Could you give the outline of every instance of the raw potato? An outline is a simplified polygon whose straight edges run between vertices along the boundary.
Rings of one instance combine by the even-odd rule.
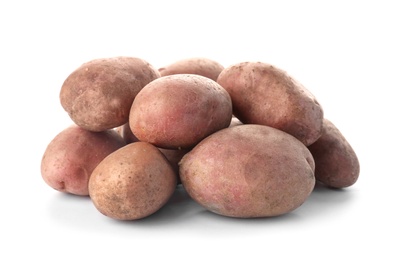
[[[209,136],[202,141],[183,157],[180,163],[180,176],[183,186],[192,198],[207,209],[218,214],[231,217],[246,218],[269,217],[287,213],[299,207],[309,196],[315,186],[314,169],[314,160],[307,147],[294,137],[280,130],[268,126],[248,124],[223,129]]]
[[[336,126],[332,122],[327,119],[324,119],[323,132],[320,138],[314,143],[308,147],[314,158],[316,166],[315,173],[316,179],[326,185],[333,188],[345,188],[353,185],[357,180],[359,176],[360,168],[358,157],[350,144]]]
[[[106,157],[94,170],[89,182],[89,193],[95,207],[104,215],[114,219],[123,220],[134,220],[146,217],[154,213],[166,204],[173,193],[177,184],[177,177],[164,155],[154,146],[148,143],[142,142],[135,142],[125,146]]]
[[[206,58],[198,57],[200,58],[191,58],[179,60],[169,65],[159,69],[161,76],[164,76],[178,74],[195,74],[199,75],[204,76],[213,80],[216,81],[219,75],[224,68],[221,64],[216,61]]]
[[[88,189],[88,182],[94,168],[108,155],[126,144],[122,138],[114,130],[109,130],[102,132],[91,132],[75,125],[73,125],[58,133],[48,145],[43,155],[41,163],[41,174],[45,182],[51,187],[58,191],[72,194],[85,196],[89,194]]]
[[[207,136],[221,129],[229,126],[232,118],[232,106],[231,99],[226,90],[214,81],[203,76],[192,74],[178,74],[162,77],[153,81],[144,87],[138,94],[135,99],[131,108],[129,120],[130,129],[139,140],[151,143],[161,148],[176,149],[183,149],[190,148]]]
[[[83,64],[69,75],[63,84],[60,93],[60,101],[62,106],[76,124],[88,130],[95,131],[101,131],[114,128],[128,122],[130,108],[135,97],[140,90],[148,83],[160,76],[159,72],[155,69],[147,62],[141,59],[133,57],[112,57],[114,58],[95,59]]]
[[[286,72],[266,63],[258,62],[245,62],[233,65],[224,69],[218,77],[217,82],[227,90],[232,98],[233,106],[233,114],[242,122],[246,124],[258,124],[270,126],[286,132],[294,136],[306,145],[309,145],[317,140],[321,134],[322,129],[323,113],[322,107],[308,90],[289,76]]]

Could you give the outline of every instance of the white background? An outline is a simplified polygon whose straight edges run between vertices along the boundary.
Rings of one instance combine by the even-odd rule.
[[[150,258],[205,259],[355,259],[401,259],[401,197],[401,105],[400,90],[402,86],[402,11],[399,1],[234,1],[38,1],[1,1],[0,6],[1,164],[0,193],[0,236],[1,240],[0,259],[145,259]],[[298,210],[281,217],[245,220],[222,217],[206,211],[178,190],[170,203],[154,215],[140,221],[120,222],[105,217],[96,210],[89,199],[59,193],[47,186],[40,177],[40,163],[43,152],[51,139],[71,122],[59,103],[58,94],[63,81],[77,67],[88,60],[121,55],[143,58],[158,68],[182,58],[201,56],[213,59],[225,66],[244,61],[263,61],[282,68],[308,88],[322,104],[326,117],[335,123],[355,149],[361,164],[360,178],[352,187],[342,190],[317,189]]]

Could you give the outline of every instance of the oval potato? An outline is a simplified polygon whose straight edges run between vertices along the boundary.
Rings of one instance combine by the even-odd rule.
[[[358,179],[360,171],[360,166],[358,158],[353,148],[338,128],[328,119],[324,119],[323,132],[319,139],[308,147],[314,158],[316,166],[315,171],[315,176],[317,180],[330,187],[335,188],[345,188],[353,185]]]
[[[139,140],[151,143],[161,148],[176,149],[185,149],[190,148],[210,134],[221,129],[229,126],[232,118],[232,105],[230,96],[224,88],[214,81],[203,76],[192,74],[177,74],[159,78],[146,85],[137,95],[132,105],[129,120],[130,129]]]
[[[101,132],[91,132],[73,124],[56,135],[48,145],[43,155],[41,162],[41,175],[45,182],[51,187],[61,192],[84,196],[89,195],[88,186],[89,179],[94,168],[108,155],[126,144],[121,136],[112,130],[108,130]]]
[[[92,60],[83,64],[70,74],[63,83],[60,93],[60,99],[61,105],[75,123],[83,128],[92,131],[101,131],[114,128],[122,125],[128,121],[130,109],[133,101],[138,92],[148,83],[160,76],[159,72],[145,60],[133,57],[112,57]]]
[[[106,216],[114,219],[123,220],[134,220],[146,217],[154,213],[166,204],[173,193],[177,184],[177,177],[169,163],[162,153],[154,146],[145,142],[135,142],[125,146],[106,157],[94,170],[89,182],[89,193],[93,203],[97,210]]]
[[[221,64],[214,60],[206,58],[200,57],[193,57],[195,58],[190,58],[179,60],[175,62],[164,67],[158,69],[162,77],[163,76],[178,74],[195,74],[199,75],[204,76],[213,80],[216,81],[219,75],[224,68]]]
[[[227,90],[232,99],[234,115],[242,122],[246,124],[258,124],[270,126],[286,132],[294,136],[307,146],[317,140],[321,134],[323,118],[323,111],[321,106],[313,95],[303,86],[292,78],[284,71],[269,64],[260,62],[243,62],[225,68],[218,77],[217,82]]]
[[[285,214],[299,207],[309,196],[315,186],[314,169],[314,160],[307,147],[294,137],[280,130],[268,126],[248,124],[244,124],[224,129],[210,135],[199,143],[183,157],[180,163],[180,176],[182,184],[190,196],[201,205],[210,211],[225,216],[243,218],[270,217]]]

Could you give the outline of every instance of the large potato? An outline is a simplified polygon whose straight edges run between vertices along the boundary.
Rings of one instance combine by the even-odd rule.
[[[174,191],[177,184],[177,177],[164,155],[154,146],[148,143],[142,142],[135,142],[125,146],[106,157],[94,170],[89,182],[89,193],[95,207],[104,215],[114,219],[123,220],[134,220],[146,217],[154,213],[167,203]]]
[[[280,130],[268,126],[247,124],[224,129],[214,133],[203,140],[182,158],[180,164],[180,176],[183,186],[192,198],[207,209],[218,214],[231,217],[250,218],[275,216],[287,213],[299,207],[309,196],[315,186],[314,169],[314,160],[306,146],[294,137]]]
[[[190,58],[179,60],[173,63],[161,68],[158,70],[162,76],[172,75],[177,74],[195,74],[207,77],[215,81],[216,81],[219,75],[224,68],[221,64],[216,61],[207,58],[199,57],[193,57],[195,58]]]
[[[151,143],[161,148],[180,149],[190,148],[210,134],[221,129],[229,126],[232,118],[232,106],[231,99],[226,90],[214,81],[203,76],[192,74],[177,74],[159,78],[146,85],[137,95],[132,105],[129,120],[130,129],[139,140]]]
[[[148,83],[160,76],[159,72],[155,69],[147,62],[141,59],[133,57],[112,57],[114,58],[95,59],[83,64],[70,74],[63,83],[60,93],[60,100],[62,107],[66,110],[73,121],[78,125],[88,130],[95,131],[102,131],[116,127],[128,122],[130,108],[137,93]]]
[[[315,171],[315,176],[317,180],[330,187],[337,188],[344,188],[353,185],[358,179],[360,171],[360,166],[358,158],[353,148],[341,132],[332,122],[327,119],[324,119],[323,132],[321,136],[318,140],[308,147],[314,158],[316,166]]]
[[[270,126],[286,132],[294,136],[307,146],[317,140],[321,134],[323,117],[323,111],[321,106],[310,92],[298,82],[292,78],[284,71],[269,64],[258,62],[243,62],[225,68],[218,77],[217,82],[226,89],[232,98],[234,115],[242,122],[246,124],[260,124]]]
[[[94,168],[108,155],[126,144],[121,136],[112,130],[108,130],[101,132],[91,132],[73,124],[56,135],[48,145],[43,155],[41,163],[41,174],[45,182],[51,187],[58,191],[78,195],[89,195],[88,182]]]

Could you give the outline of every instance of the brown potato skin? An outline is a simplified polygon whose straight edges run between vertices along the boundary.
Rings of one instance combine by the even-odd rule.
[[[264,125],[245,124],[221,130],[207,137],[184,156],[180,163],[180,178],[185,189],[193,199],[210,211],[222,215],[232,217],[245,218],[270,217],[285,214],[299,207],[309,196],[315,186],[314,169],[314,160],[307,147],[294,137],[280,130]]]
[[[102,132],[92,132],[75,125],[72,125],[62,131],[54,137],[47,147],[42,157],[41,164],[41,174],[44,181],[51,187],[58,191],[78,195],[85,196],[89,195],[88,186],[89,179],[94,168],[108,155],[126,144],[122,138],[118,134],[111,130],[107,130]]]
[[[323,132],[320,138],[314,143],[308,147],[314,158],[316,166],[315,171],[315,176],[317,180],[330,187],[335,188],[345,188],[354,185],[358,179],[360,172],[360,164],[357,156],[354,150],[338,128],[328,119],[324,119]]]
[[[129,120],[130,129],[139,140],[151,143],[161,148],[176,149],[185,149],[190,148],[210,134],[221,129],[229,126],[232,118],[232,106],[231,99],[227,91],[214,81],[203,76],[192,74],[177,74],[159,78],[146,85],[138,94],[135,99],[131,108]]]
[[[183,59],[175,62],[164,67],[158,69],[162,77],[163,76],[178,74],[195,74],[199,75],[204,76],[213,80],[216,81],[219,75],[224,68],[224,66],[217,62],[217,61],[202,57],[195,57],[191,58]]]
[[[106,157],[94,170],[89,182],[89,192],[93,203],[97,210],[108,217],[119,220],[134,220],[144,218],[154,213],[164,206],[173,193],[177,184],[177,177],[169,163],[160,151],[154,146],[148,143],[142,142],[135,142],[125,146]]]
[[[120,56],[115,57],[92,60],[83,64],[70,74],[63,83],[60,93],[60,99],[61,105],[75,123],[85,129],[92,131],[102,131],[116,127],[128,122],[129,112],[133,101],[137,93],[148,83],[160,76],[159,72],[151,65],[144,60],[137,58]]]
[[[242,122],[246,124],[260,124],[270,126],[286,132],[294,136],[307,146],[317,140],[321,134],[323,117],[323,111],[321,106],[313,95],[303,86],[292,78],[284,71],[269,64],[260,62],[243,62],[225,68],[218,77],[217,82],[227,90],[232,98],[233,108],[233,113]]]

